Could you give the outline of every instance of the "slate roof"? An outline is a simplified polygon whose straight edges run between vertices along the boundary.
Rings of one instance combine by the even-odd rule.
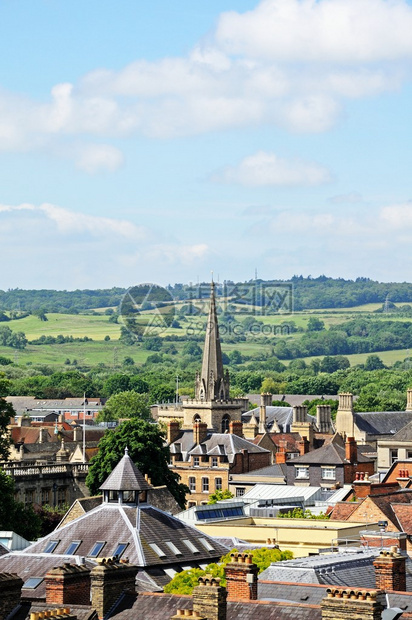
[[[237,480],[239,475],[242,479],[250,477],[254,479],[257,478],[273,477],[274,478],[284,478],[286,471],[286,465],[283,463],[279,464],[274,464],[263,468],[240,474],[233,474],[233,481]]]
[[[271,597],[277,594],[268,587],[268,582],[286,582],[334,585],[339,587],[364,588],[376,588],[376,577],[373,562],[380,552],[379,548],[372,549],[361,549],[349,552],[325,554],[292,560],[282,561],[273,564],[259,575],[259,597]],[[412,590],[412,560],[407,556],[406,565],[406,582],[408,591]],[[261,586],[260,581],[267,583]]]
[[[229,463],[233,463],[235,459],[235,455],[245,450],[249,453],[268,453],[269,451],[252,443],[252,442],[231,433],[209,433],[207,439],[200,444],[196,445],[194,443],[192,430],[183,430],[178,437],[170,446],[170,450],[171,454],[182,454],[183,461],[188,461],[192,455],[206,455],[227,456]]]
[[[136,598],[127,594],[112,611],[110,617],[114,617],[118,620],[164,620],[175,615],[177,609],[193,609],[193,602],[192,597],[166,594],[149,594],[143,593]],[[305,604],[256,601],[243,602],[227,602],[227,620],[321,620],[321,608]]]
[[[35,601],[23,600],[21,604],[8,616],[7,620],[25,620],[26,618],[30,618],[30,613],[43,612],[49,610],[53,605],[42,603]],[[90,606],[76,605],[70,605],[71,614],[75,616],[79,620],[97,620],[98,616],[96,611],[92,610]]]
[[[145,479],[143,475],[132,461],[128,454],[127,447],[125,453],[125,454],[109,476],[99,488],[102,490],[109,490],[116,491],[125,490],[144,491],[150,489],[151,487]]]
[[[345,454],[345,448],[340,445],[337,441],[333,441],[319,448],[310,452],[287,462],[294,465],[296,463],[309,464],[342,465],[348,463]],[[358,450],[357,463],[366,463],[371,462],[371,459],[363,454],[360,450]]]
[[[412,412],[408,411],[402,411],[400,412],[373,412],[355,413],[354,416],[355,423],[359,430],[363,431],[372,436],[386,435],[393,438],[398,432],[412,422]]]
[[[266,426],[269,431],[273,428],[275,420],[282,433],[290,433],[293,417],[293,407],[286,407],[266,406]],[[257,408],[246,412],[242,414],[242,423],[249,423],[253,416],[259,423],[260,415],[260,409],[258,406]],[[307,414],[307,422],[316,423],[316,417]]]

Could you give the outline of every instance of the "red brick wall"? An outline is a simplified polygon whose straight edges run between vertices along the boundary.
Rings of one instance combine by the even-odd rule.
[[[90,571],[84,567],[78,567],[74,565],[65,566],[55,569],[46,574],[45,580],[46,586],[46,604],[71,604],[90,605]]]

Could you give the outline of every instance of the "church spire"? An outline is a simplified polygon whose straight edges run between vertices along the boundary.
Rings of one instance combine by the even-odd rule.
[[[215,285],[212,279],[211,285],[210,304],[209,314],[207,323],[201,375],[197,375],[196,386],[196,398],[207,401],[216,400],[225,400],[229,398],[229,386],[228,373],[224,374],[216,306],[215,293]]]

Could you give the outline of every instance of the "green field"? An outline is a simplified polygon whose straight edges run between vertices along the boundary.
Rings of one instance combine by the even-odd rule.
[[[374,352],[373,355],[378,355],[385,365],[391,366],[397,361],[404,361],[407,357],[411,357],[411,367],[412,365],[412,360],[411,351],[408,349],[401,349],[399,350],[390,350],[386,351]],[[349,359],[351,366],[354,366],[358,364],[363,364],[371,353],[363,353],[361,354],[348,354],[344,356]],[[306,363],[308,363],[313,359],[318,359],[323,356],[317,356],[313,357],[300,358],[305,360]],[[288,364],[290,363],[289,359],[288,361],[283,361],[283,363]]]
[[[84,342],[47,345],[28,345],[25,350],[17,351],[9,347],[0,347],[0,354],[20,363],[44,363],[52,365],[62,365],[68,359],[77,361],[79,365],[91,366],[100,363],[110,366],[120,366],[124,358],[128,356],[132,357],[137,364],[142,364],[153,351],[148,351],[139,346],[126,346],[119,341],[121,323],[110,323],[102,308],[102,314],[95,316],[88,314],[79,314],[75,315],[51,313],[47,315],[48,321],[41,321],[35,315],[1,324],[15,331],[23,331],[29,341],[37,339],[42,335],[84,337],[92,338],[94,342]],[[364,313],[365,318],[408,321],[412,320],[389,314],[370,315],[371,312],[382,304],[369,304],[354,308],[312,310],[290,314],[269,315],[265,316],[255,315],[257,319],[267,325],[275,327],[285,322],[292,321],[299,327],[305,329],[310,317],[316,317],[324,321],[327,328],[333,325],[355,318]],[[244,342],[227,343],[223,335],[223,351],[229,353],[235,349],[239,350],[245,355],[255,355],[263,352],[268,353],[270,349],[283,336],[279,334],[271,337],[269,343],[262,344],[252,338]],[[152,330],[150,335],[168,335],[181,337],[191,333],[188,329],[190,325],[195,326],[195,333],[199,335],[198,325],[205,321],[205,315],[197,317],[179,318],[181,329],[172,328],[162,331],[156,329]],[[385,364],[390,365],[399,360],[403,361],[409,354],[407,349],[377,352]],[[352,365],[366,362],[368,354],[347,355]],[[292,340],[300,338],[303,332],[297,332],[285,337]],[[142,316],[143,322],[152,320],[154,315],[149,312]],[[173,342],[180,353],[185,342]],[[240,321],[248,315],[243,313],[238,317]],[[105,336],[110,336],[110,341],[104,341]],[[308,361],[314,358],[304,358]]]

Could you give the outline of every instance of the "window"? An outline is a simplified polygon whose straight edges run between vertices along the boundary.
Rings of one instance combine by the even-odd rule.
[[[172,542],[168,541],[169,542],[165,542],[165,543],[175,555],[182,555],[182,553]]]
[[[209,491],[209,478],[202,478],[202,492],[204,493],[208,493]]]
[[[126,503],[135,503],[136,499],[136,496],[135,491],[128,490],[130,491],[123,491],[123,501]]]
[[[193,459],[193,463],[194,467],[199,467],[199,463],[200,461],[199,457],[196,457],[196,455]]]
[[[323,467],[322,470],[322,479],[325,480],[335,480],[336,478],[336,471],[335,467]]]
[[[116,548],[113,554],[113,555],[118,557],[119,558],[121,557],[128,545],[128,543],[119,543]]]
[[[216,457],[212,457],[212,467],[218,467],[218,458]]]
[[[27,490],[25,493],[25,506],[30,505],[34,503],[34,490]]]
[[[105,544],[105,542],[96,542],[88,555],[88,557],[97,557],[104,546]]]
[[[215,478],[215,490],[222,490],[222,478]]]
[[[30,578],[24,583],[22,587],[25,589],[34,589],[38,587],[43,581],[44,579],[43,577],[39,578],[35,577],[31,577],[33,578]]]
[[[41,502],[42,506],[50,504],[50,489],[42,489],[41,494]]]
[[[75,552],[78,548],[81,542],[82,541],[72,541],[68,547],[65,552],[65,555],[74,555]]]
[[[198,540],[204,547],[207,551],[212,552],[214,551],[214,549],[207,539],[203,538],[199,538]]]
[[[308,466],[304,466],[300,467],[301,466],[296,466],[295,471],[295,475],[296,479],[308,479],[309,477],[309,468]]]
[[[119,495],[118,491],[109,491],[109,502],[117,502],[118,500]]]
[[[195,492],[196,490],[196,478],[194,477],[189,477],[189,489],[191,492]]]
[[[242,497],[245,493],[245,488],[241,487],[237,487],[236,490],[236,497]]]
[[[390,460],[391,464],[398,460],[398,450],[396,449],[391,449],[390,452]]]
[[[160,557],[166,557],[166,553],[155,543],[149,543],[149,545],[156,554]]]
[[[53,540],[52,540],[47,543],[45,548],[43,552],[46,553],[52,553],[58,545],[59,541]]]
[[[226,415],[223,416],[221,426],[221,432],[224,433],[229,431],[230,416],[226,414]]]
[[[57,492],[57,499],[58,507],[63,507],[66,503],[66,489],[64,488],[59,488]]]
[[[196,501],[189,501],[188,504],[188,508],[189,508],[193,507],[197,505]]]
[[[409,449],[406,453],[406,458],[408,459],[412,459],[412,451],[410,450]]]
[[[182,540],[182,541],[188,548],[192,553],[199,553],[199,551],[196,547],[190,540],[186,539]]]

